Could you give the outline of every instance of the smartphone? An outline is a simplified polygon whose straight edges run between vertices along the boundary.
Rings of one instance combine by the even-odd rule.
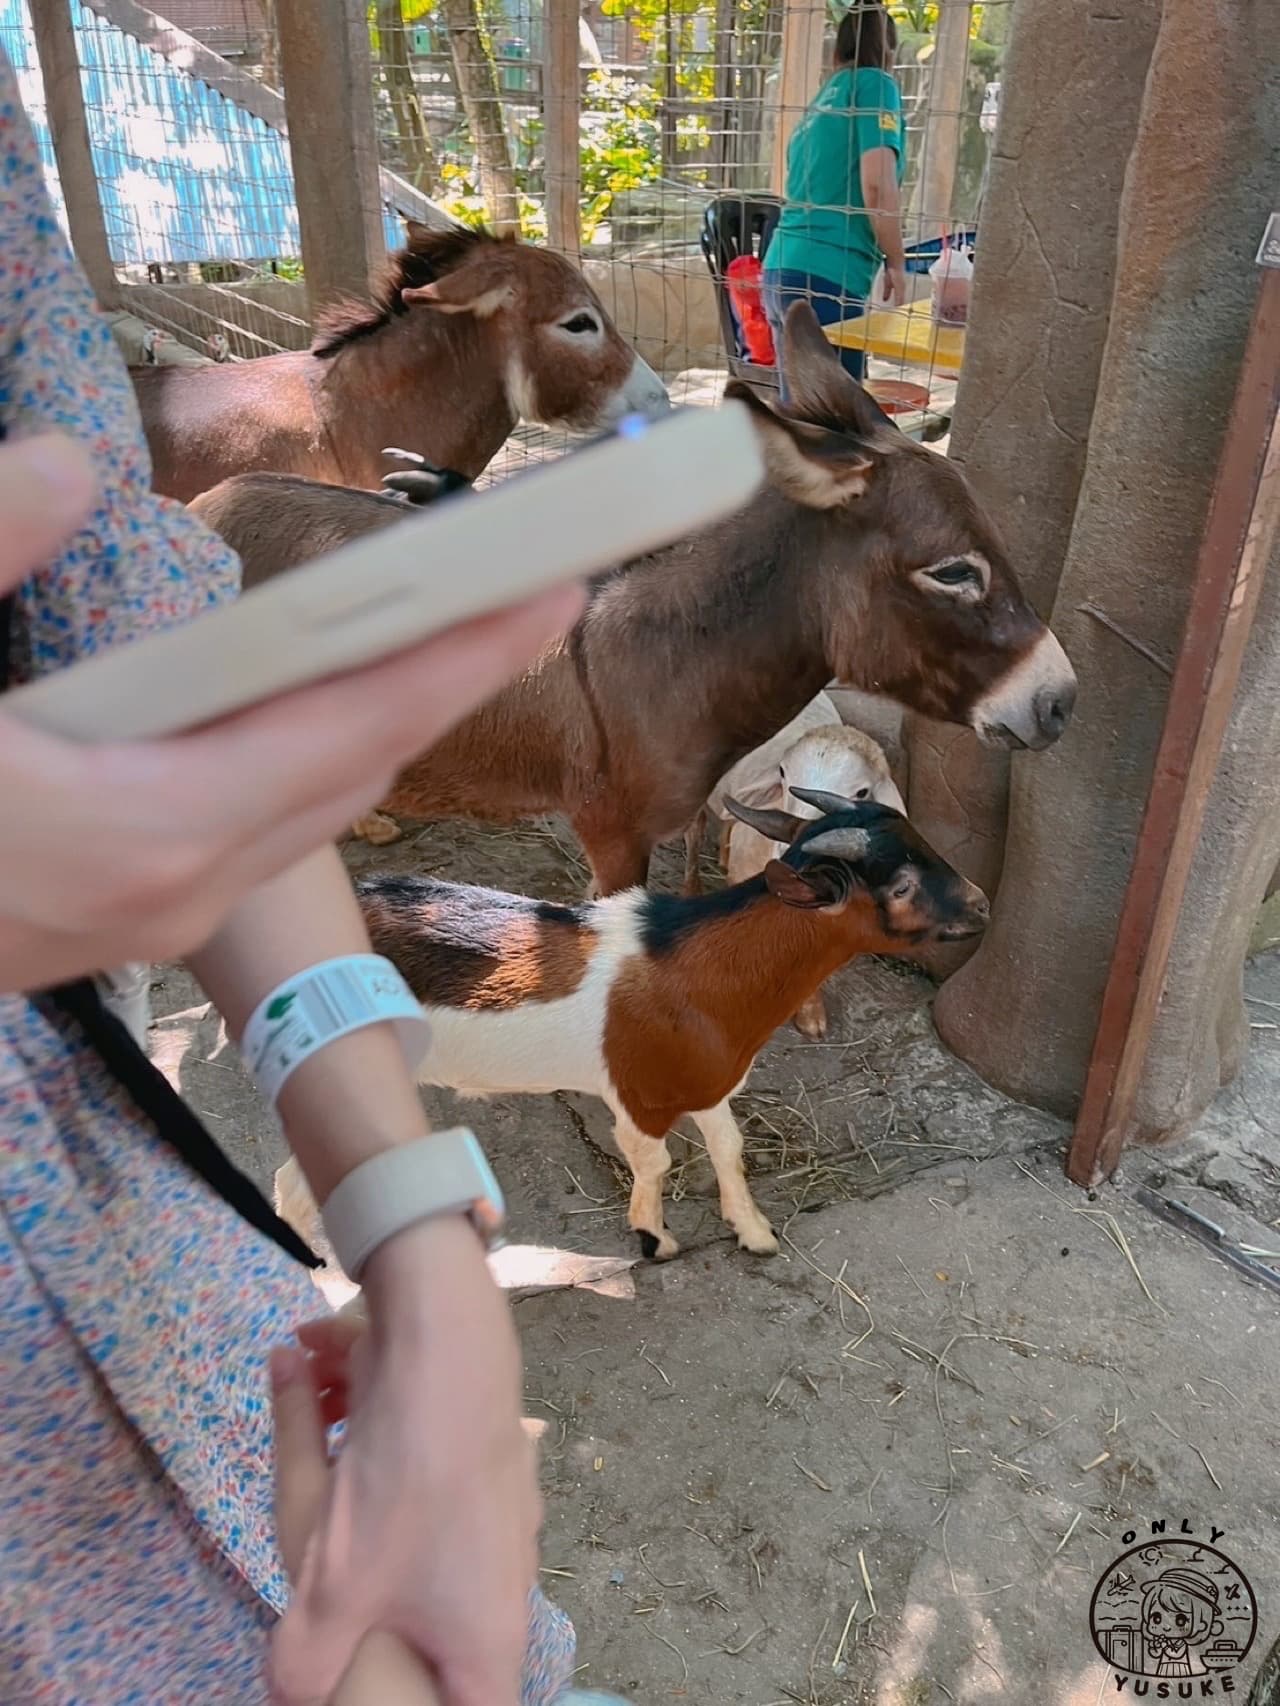
[[[371,663],[466,619],[489,613],[556,583],[581,578],[664,546],[737,511],[757,490],[765,472],[756,432],[743,405],[730,401],[717,410],[690,407],[653,422],[628,417],[611,436],[459,502],[435,506],[253,588],[231,604],[180,627],[115,647],[4,695],[4,712],[50,733],[88,743],[152,738],[189,730],[275,695]]]

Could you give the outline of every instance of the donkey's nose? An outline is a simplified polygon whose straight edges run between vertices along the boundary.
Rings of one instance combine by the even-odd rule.
[[[1073,712],[1077,692],[1075,679],[1064,683],[1041,688],[1034,697],[1033,706],[1037,728],[1046,745],[1056,741],[1064,731]]]

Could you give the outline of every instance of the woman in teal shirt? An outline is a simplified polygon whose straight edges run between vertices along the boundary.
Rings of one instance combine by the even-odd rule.
[[[884,299],[891,304],[907,300],[899,191],[905,163],[904,131],[900,90],[891,72],[897,42],[895,26],[884,6],[874,1],[856,5],[841,19],[835,40],[834,69],[794,131],[788,147],[784,207],[764,257],[764,302],[778,351],[785,312],[795,299],[809,300],[823,326],[851,317],[865,309],[875,274],[884,264]],[[861,380],[866,359],[860,350],[840,350],[840,358],[847,371]]]

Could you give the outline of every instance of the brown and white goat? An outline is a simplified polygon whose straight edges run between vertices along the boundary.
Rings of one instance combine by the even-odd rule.
[[[370,303],[343,306],[322,314],[312,347],[218,366],[133,368],[131,373],[151,454],[155,490],[186,502],[235,473],[270,469],[363,488],[378,484],[383,445],[406,443],[437,465],[476,478],[521,418],[580,431],[599,431],[629,412],[662,413],[671,405],[660,379],[623,339],[580,270],[556,252],[454,226],[444,231],[409,222],[407,245],[392,257]]]
[[[464,817],[506,823],[554,810],[567,814],[590,861],[597,893],[644,882],[653,846],[681,835],[729,766],[778,731],[834,678],[937,719],[970,725],[988,743],[1041,749],[1060,737],[1073,709],[1076,679],[1062,648],[1022,595],[994,525],[958,467],[901,434],[841,366],[809,306],[797,302],[787,318],[783,354],[794,401],[776,412],[740,390],[761,436],[768,468],[767,488],[735,517],[594,580],[587,610],[569,637],[401,772],[385,808],[417,818]],[[315,493],[339,512],[351,495]]]
[[[828,976],[859,954],[898,955],[925,942],[961,939],[985,928],[987,899],[934,853],[900,814],[877,804],[809,792],[799,796],[823,814],[815,823],[784,812],[730,807],[764,836],[789,843],[758,877],[713,895],[690,898],[632,889],[576,908],[424,878],[387,876],[357,886],[374,947],[395,963],[425,1007],[432,1033],[420,1080],[472,1094],[574,1090],[599,1095],[614,1113],[616,1141],[634,1176],[629,1215],[647,1256],[671,1257],[679,1246],[664,1225],[661,1184],[670,1164],[666,1134],[687,1114],[702,1134],[718,1180],[721,1212],[747,1250],[768,1255],[778,1247],[772,1230],[750,1193],[743,1166],[743,1137],[729,1104],[766,1040]],[[277,1202],[298,1230],[314,1237],[318,1219],[297,1166],[289,1161],[277,1177]]]
[[[835,720],[808,729],[785,745],[769,773],[760,766],[762,749],[741,762],[712,794],[708,808],[723,818],[720,853],[729,886],[742,883],[766,870],[770,862],[783,856],[786,846],[732,815],[733,801],[739,798],[760,809],[782,808],[791,796],[798,801],[796,816],[813,819],[822,814],[806,800],[812,795],[839,796],[856,802],[871,800],[903,814],[906,809],[881,747],[862,731]],[[813,1040],[825,1036],[828,1016],[821,987],[808,996],[792,1018],[799,1032]],[[744,780],[752,788],[749,796],[740,792]],[[686,894],[699,891],[687,883]]]

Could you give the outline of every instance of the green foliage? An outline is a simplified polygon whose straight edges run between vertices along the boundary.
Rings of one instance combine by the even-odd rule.
[[[582,234],[587,243],[609,213],[615,196],[660,178],[659,97],[650,86],[614,72],[594,70],[588,76],[583,97],[580,142]],[[530,188],[543,177],[543,124],[539,117],[527,117],[517,128],[515,153],[516,175],[520,196],[522,233],[529,238],[545,237],[545,210]],[[441,204],[451,216],[471,226],[483,223],[485,212],[472,165],[454,161],[441,164]]]
[[[911,35],[932,37],[936,32],[938,21],[938,0],[888,0],[888,10],[900,29]],[[976,39],[981,27],[984,7],[980,0],[976,0],[972,8],[970,24],[970,39]],[[840,7],[833,13],[836,17],[840,16],[844,9]]]
[[[400,16],[406,28],[419,22],[435,13],[437,0],[400,0]],[[366,12],[370,36],[370,45],[375,58],[381,54],[381,43],[377,20],[378,5],[376,0],[367,0]]]
[[[436,197],[438,205],[458,223],[474,228],[484,225],[488,216],[478,185],[473,163],[446,161],[440,165],[441,188]],[[529,174],[527,168],[517,167],[516,173],[519,202],[521,235],[528,240],[545,240],[547,234],[545,210],[542,202],[529,194],[526,185]]]
[[[616,194],[656,180],[660,175],[660,152],[659,101],[652,87],[615,72],[593,69],[587,80],[582,107],[580,156],[583,199],[583,236],[587,243],[608,213]]]

